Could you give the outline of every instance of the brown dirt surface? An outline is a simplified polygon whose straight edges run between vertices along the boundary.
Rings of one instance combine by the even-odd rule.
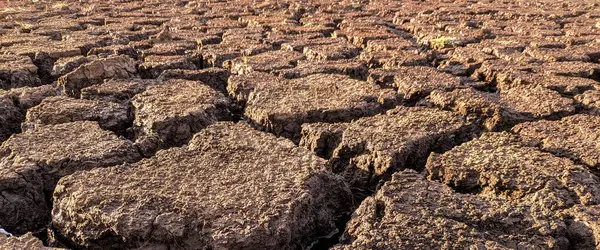
[[[439,180],[443,183],[461,190],[486,197],[500,197],[507,200],[528,204],[541,210],[554,210],[571,207],[576,204],[593,205],[600,203],[600,180],[586,168],[575,164],[568,159],[557,157],[549,153],[544,153],[526,142],[521,142],[518,137],[505,133],[486,133],[481,137],[461,145],[441,155],[431,155],[426,166],[430,179]]]
[[[413,168],[428,157],[429,152],[436,150],[446,150],[470,137],[474,131],[473,124],[465,121],[464,117],[445,111],[422,107],[398,107],[383,114],[359,119],[348,124],[344,129],[338,145],[333,152],[332,160],[335,170],[341,172],[352,186],[364,189],[374,189],[380,181],[388,179],[394,172],[408,168]],[[313,139],[309,137],[304,141],[314,141],[319,138]]]
[[[79,97],[81,89],[94,85],[102,83],[104,79],[132,78],[136,72],[136,68],[135,61],[128,57],[124,56],[120,56],[116,57],[111,57],[90,62],[79,67],[75,70],[59,78],[58,83],[64,93],[70,96]]]
[[[101,128],[113,131],[118,133],[124,131],[132,120],[129,114],[128,107],[124,105],[115,103],[100,101],[77,99],[61,96],[45,98],[40,104],[32,108],[27,111],[26,118],[22,125],[22,130],[24,131],[41,126],[65,123],[79,121],[96,121]]]
[[[0,58],[0,89],[7,89],[23,87],[30,86],[39,86],[41,82],[37,74],[38,68],[35,66],[30,58],[26,56],[8,55],[2,55]]]
[[[17,250],[15,249],[24,250],[58,250],[63,248],[58,248],[48,247],[44,246],[42,241],[37,238],[30,233],[17,237],[10,237],[0,234],[0,249],[12,249]]]
[[[446,249],[596,249],[600,240],[595,187],[600,171],[600,37],[600,2],[596,0],[439,1],[431,0],[247,0],[225,1],[177,0],[148,1],[134,0],[0,0],[0,174],[0,218],[0,228],[29,241],[49,247],[111,249],[327,249],[336,248],[355,249],[441,248]],[[376,215],[404,207],[398,217],[358,223],[374,205]],[[311,175],[335,179],[332,191],[319,182],[304,183]],[[298,166],[308,161],[320,169],[305,176]],[[60,201],[51,199],[60,178],[68,184],[55,191]],[[287,174],[276,167],[281,161],[293,168]],[[404,197],[381,205],[395,192]],[[245,167],[250,182],[245,183],[239,170]],[[62,207],[52,219],[50,207]],[[234,206],[224,201],[243,197]],[[436,188],[418,191],[420,184]],[[393,185],[409,189],[388,191]]]
[[[260,126],[265,130],[298,141],[302,124],[313,122],[342,122],[364,116],[374,115],[382,110],[384,106],[393,105],[396,101],[395,94],[391,91],[383,89],[376,85],[353,79],[343,75],[323,74],[316,74],[301,78],[284,81],[279,81],[275,84],[260,84],[251,91],[246,105],[245,116],[254,123]]]
[[[230,103],[229,99],[219,92],[199,82],[180,79],[174,79],[164,83],[152,86],[141,93],[134,96],[131,101],[135,118],[133,124],[139,145],[145,153],[170,145],[180,145],[188,141],[196,133],[205,127],[223,119],[227,119],[229,114],[227,109]]]
[[[520,124],[514,127],[513,131],[517,133],[526,140],[530,141],[540,147],[544,150],[560,156],[569,158],[576,162],[584,164],[595,169],[600,168],[600,116],[580,114],[579,115],[569,116],[557,121],[543,121],[531,122]]]
[[[0,181],[2,196],[0,218],[3,227],[10,232],[20,233],[41,228],[46,224],[49,210],[44,193],[52,191],[59,178],[69,175],[77,171],[109,166],[126,162],[133,162],[141,158],[131,142],[120,139],[112,133],[101,129],[96,122],[85,121],[45,126],[12,136],[0,146],[0,169],[2,173]]]
[[[161,83],[162,82],[152,79],[110,79],[101,84],[91,86],[81,90],[81,98],[85,99],[105,101],[121,103],[127,103],[136,95],[145,91],[150,86]]]
[[[557,92],[538,86],[532,88],[526,87],[514,88],[502,93],[492,93],[480,91],[470,88],[463,88],[450,91],[437,90],[432,92],[428,101],[434,105],[444,109],[452,110],[466,116],[483,120],[485,128],[492,131],[505,129],[521,122],[529,121],[546,118],[557,118],[574,113],[576,109],[573,99],[563,97]]]
[[[341,244],[333,249],[462,249],[465,245],[486,249],[553,248],[562,248],[566,246],[567,240],[566,235],[560,233],[566,229],[557,219],[538,220],[525,206],[516,206],[498,199],[482,199],[474,195],[457,193],[447,186],[440,183],[428,181],[421,175],[412,170],[406,170],[396,174],[373,196],[365,199],[353,215]]]
[[[350,197],[349,189],[341,178],[325,169],[325,161],[288,141],[253,129],[248,125],[228,123],[216,123],[194,136],[188,148],[177,148],[161,151],[155,156],[131,165],[127,164],[102,171],[79,172],[61,180],[54,195],[53,222],[61,234],[73,240],[76,244],[94,249],[100,249],[107,245],[117,248],[149,248],[156,249],[173,247],[191,249],[263,249],[267,248],[295,249],[310,242],[311,236],[327,234],[334,230],[335,213],[347,208]],[[93,223],[88,223],[90,216],[96,218]]]

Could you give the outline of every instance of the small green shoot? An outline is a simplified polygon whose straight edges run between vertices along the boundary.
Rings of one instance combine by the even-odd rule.
[[[429,46],[431,49],[438,50],[442,49],[447,48],[455,47],[459,45],[459,43],[455,37],[452,37],[440,36],[435,38],[425,41],[425,44]]]

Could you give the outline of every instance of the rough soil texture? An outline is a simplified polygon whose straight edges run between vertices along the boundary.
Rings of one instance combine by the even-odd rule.
[[[31,250],[58,250],[63,248],[45,247],[42,241],[35,237],[30,233],[17,237],[9,237],[0,233],[0,249],[10,249]]]
[[[566,248],[568,240],[564,232],[566,227],[557,219],[539,220],[526,206],[516,206],[497,198],[485,199],[473,195],[458,193],[446,185],[426,180],[423,176],[412,170],[406,170],[395,175],[374,196],[366,198],[353,215],[341,244],[333,249],[463,249],[465,245],[483,249],[491,249]]]
[[[343,122],[365,116],[373,115],[382,111],[385,107],[395,105],[396,101],[395,93],[390,90],[382,89],[376,85],[349,78],[348,76],[333,74],[315,74],[302,78],[276,81],[272,84],[259,84],[250,92],[244,115],[251,121],[266,131],[289,138],[299,142],[302,123],[323,122]]]
[[[311,236],[325,235],[335,230],[334,222],[336,214],[349,208],[350,192],[342,178],[328,171],[325,166],[325,161],[305,149],[296,147],[291,141],[252,129],[249,125],[226,123],[217,123],[196,134],[187,148],[175,148],[158,152],[154,157],[132,164],[127,164],[108,169],[77,173],[61,180],[54,194],[53,224],[63,236],[72,239],[75,244],[93,249],[114,248],[138,248],[155,249],[174,248],[197,249],[294,249],[311,243]],[[89,218],[95,218],[91,224]]]
[[[131,102],[135,118],[133,124],[138,145],[146,155],[162,147],[181,145],[187,142],[197,131],[220,120],[228,118],[229,114],[227,109],[230,102],[223,94],[199,82],[180,79],[175,79],[161,84],[152,86],[143,92],[134,96]]]
[[[119,80],[112,79],[110,80],[106,80],[104,83],[92,86],[82,89],[81,94],[81,99],[86,99],[122,103],[128,103],[136,95],[145,91],[150,86],[161,83],[162,82],[152,79],[123,79]]]
[[[579,163],[584,164],[597,170],[600,166],[600,116],[587,115],[582,114],[578,115],[570,116],[557,121],[542,121],[525,123],[515,126],[513,130],[526,140],[537,145],[543,150],[560,156],[569,158]]]
[[[22,130],[24,131],[41,126],[58,124],[79,121],[97,121],[101,128],[113,131],[117,133],[124,131],[132,120],[129,114],[128,107],[120,104],[100,101],[95,101],[79,99],[75,99],[68,97],[58,96],[44,99],[39,105],[32,108],[27,111],[25,120],[22,124]]]
[[[126,162],[133,162],[139,160],[140,156],[132,142],[120,139],[112,133],[101,129],[96,122],[85,121],[45,126],[14,135],[0,146],[0,169],[1,173],[0,185],[2,196],[0,218],[3,228],[10,232],[21,233],[41,228],[47,223],[49,210],[47,206],[49,201],[45,195],[52,192],[57,181],[62,177],[72,174],[77,171],[109,166]],[[32,144],[31,140],[37,142]]]
[[[390,177],[392,173],[407,168],[418,168],[419,164],[424,161],[429,152],[449,149],[473,135],[474,129],[472,124],[466,121],[464,117],[445,111],[422,107],[398,107],[383,114],[359,119],[348,124],[344,127],[338,145],[333,152],[331,161],[335,171],[343,175],[352,186],[362,189],[374,190],[380,181],[384,181]],[[327,139],[328,133],[321,133],[320,137],[316,136],[307,137],[304,141],[314,141],[310,144],[318,144],[319,140]]]
[[[0,238],[0,247],[20,249],[46,247],[109,249],[439,249],[597,249],[600,242],[598,183],[600,157],[600,3],[596,0],[436,1],[392,0],[258,0],[215,1],[181,0],[148,1],[0,0],[0,227],[16,236]]]
[[[58,83],[64,93],[73,97],[79,97],[81,89],[94,85],[102,83],[104,79],[118,78],[132,78],[137,71],[134,59],[124,56],[119,56],[117,57],[111,57],[90,62],[79,67],[75,70],[59,78]]]
[[[434,105],[444,109],[452,110],[466,116],[476,119],[482,119],[483,124],[486,129],[492,131],[502,130],[521,122],[543,119],[554,119],[574,113],[576,110],[574,100],[563,97],[558,93],[548,89],[539,86],[532,88],[514,88],[505,92],[497,93],[492,93],[480,91],[470,88],[457,89],[449,92],[443,91],[435,91],[431,93],[428,101]]]

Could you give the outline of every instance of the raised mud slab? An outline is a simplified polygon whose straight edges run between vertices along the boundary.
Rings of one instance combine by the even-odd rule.
[[[350,207],[350,192],[343,179],[327,170],[324,161],[307,150],[296,146],[290,141],[253,129],[248,125],[228,123],[217,123],[196,134],[187,148],[175,148],[159,152],[153,157],[134,164],[127,164],[102,171],[79,172],[61,180],[54,195],[53,224],[61,235],[72,240],[75,244],[93,249],[102,249],[106,246],[117,248],[164,248],[175,247],[190,249],[295,249],[308,246],[313,236],[326,235],[335,230],[334,221],[337,215]]]
[[[101,129],[96,122],[85,121],[43,126],[11,137],[0,146],[0,163],[2,175],[0,182],[2,197],[0,217],[3,227],[10,232],[21,233],[42,228],[48,220],[48,207],[49,197],[45,197],[45,194],[52,193],[55,185],[59,178],[72,174],[77,171],[137,161],[140,157],[132,142],[120,139],[112,133]],[[37,143],[30,144],[31,140]]]

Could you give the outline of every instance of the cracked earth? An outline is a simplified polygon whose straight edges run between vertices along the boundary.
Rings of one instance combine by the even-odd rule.
[[[5,0],[0,7],[0,224],[0,249],[349,249],[600,249],[600,2],[595,0],[438,1],[428,0],[354,0],[216,1],[66,0]]]

